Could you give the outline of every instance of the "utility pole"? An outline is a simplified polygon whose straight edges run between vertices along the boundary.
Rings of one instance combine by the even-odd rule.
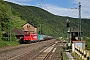
[[[78,8],[70,8],[73,9],[78,9],[79,13],[79,17],[77,18],[79,18],[78,23],[78,31],[79,29],[78,34],[78,40],[81,40],[81,2],[79,2],[79,4]]]
[[[0,41],[1,39],[1,33],[2,35],[1,30],[1,21],[0,23]],[[0,10],[1,10],[1,9],[0,8]],[[1,20],[1,17],[0,19]]]
[[[79,27],[79,34],[78,32],[79,36],[78,34],[79,40],[81,40],[81,3],[79,1],[79,9],[78,7],[79,13],[79,24],[78,29]]]
[[[41,28],[41,23],[40,25],[40,35],[42,31]]]
[[[2,36],[1,29],[1,21],[0,23],[0,41]]]
[[[11,13],[12,15],[11,11],[11,7],[10,5],[9,17],[8,29],[8,41],[11,42]]]

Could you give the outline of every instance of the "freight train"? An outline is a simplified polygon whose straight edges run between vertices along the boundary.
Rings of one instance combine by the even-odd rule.
[[[21,43],[25,43],[30,44],[32,42],[38,42],[48,40],[53,39],[53,37],[52,36],[48,36],[46,35],[33,33],[34,34],[30,33],[31,34],[27,33],[29,34],[25,33],[23,37],[19,42]]]
[[[23,30],[24,34],[22,40],[21,38],[20,43],[28,43],[40,41],[52,39],[54,37],[41,34],[38,34],[37,31],[37,27],[31,23],[29,22],[25,24],[24,24],[22,28],[23,28]]]

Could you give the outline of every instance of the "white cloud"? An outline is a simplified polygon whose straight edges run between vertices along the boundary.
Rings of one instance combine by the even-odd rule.
[[[75,18],[78,17],[78,10],[75,9],[75,10],[67,8],[60,7],[51,5],[49,4],[44,5],[48,7],[44,8],[46,10],[56,15],[64,16],[75,17]]]
[[[74,9],[65,8],[53,5],[47,4],[45,4],[46,8],[46,10],[56,15],[64,16],[75,17],[73,18],[78,18],[79,14],[78,11],[79,13],[78,9]],[[81,2],[81,18],[90,18],[90,0],[75,0],[72,2],[71,3],[77,4],[77,8],[78,8],[78,3]],[[76,7],[76,6],[75,5],[75,7]],[[45,8],[44,7],[44,9],[45,9]]]
[[[7,1],[15,3],[21,5],[30,5],[26,3],[29,3],[33,0],[5,0],[3,1]]]
[[[32,1],[33,0],[3,0],[6,1],[15,2],[19,2],[24,3]]]
[[[75,0],[72,2],[78,4],[78,2],[81,2],[81,7],[82,11],[81,9],[82,13],[81,12],[82,16],[83,17],[90,18],[90,0]]]

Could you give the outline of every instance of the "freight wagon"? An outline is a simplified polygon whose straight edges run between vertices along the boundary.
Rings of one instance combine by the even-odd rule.
[[[38,41],[41,41],[46,40],[44,39],[46,35],[38,34]]]

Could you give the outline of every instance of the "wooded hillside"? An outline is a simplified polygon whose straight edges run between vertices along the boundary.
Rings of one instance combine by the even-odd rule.
[[[56,37],[63,36],[61,37],[66,37],[67,31],[68,30],[66,26],[66,20],[69,19],[70,21],[70,26],[72,30],[74,27],[78,27],[78,20],[80,19],[74,18],[61,16],[57,16],[52,14],[45,10],[38,7],[32,6],[23,6],[16,4],[8,2],[3,2],[1,3],[5,3],[5,4],[1,5],[0,4],[1,7],[5,7],[7,8],[2,8],[5,10],[0,10],[2,11],[6,10],[6,11],[2,13],[2,12],[1,13],[1,15],[4,15],[0,17],[4,17],[5,18],[0,20],[2,20],[1,26],[2,28],[3,26],[2,31],[5,30],[7,30],[7,26],[8,22],[9,21],[5,21],[9,19],[9,13],[6,12],[9,12],[9,7],[10,5],[12,9],[11,13],[12,11],[12,16],[14,16],[14,18],[12,18],[12,22],[15,22],[11,25],[15,27],[12,28],[16,27],[20,28],[20,25],[22,28],[22,24],[27,23],[25,22],[30,22],[37,26],[38,28],[38,33],[41,32],[43,34],[50,35]],[[81,24],[84,37],[85,36],[86,36],[90,37],[89,31],[90,29],[90,25],[89,27],[90,23],[90,19],[82,19],[82,24]],[[20,22],[21,22],[21,24],[17,24]],[[17,19],[19,22],[16,22]],[[6,4],[7,4],[7,6],[5,5]],[[7,24],[5,23],[7,22]]]

